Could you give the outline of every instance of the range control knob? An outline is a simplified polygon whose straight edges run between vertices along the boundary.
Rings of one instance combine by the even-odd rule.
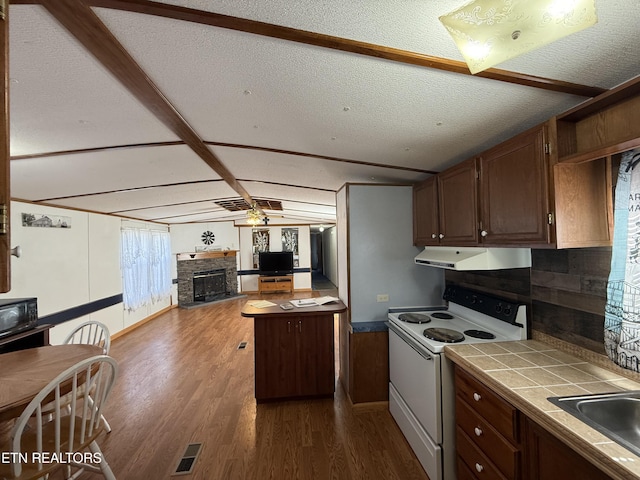
[[[495,312],[499,314],[500,313],[502,312],[503,308],[502,304],[501,303],[497,303],[495,307]]]

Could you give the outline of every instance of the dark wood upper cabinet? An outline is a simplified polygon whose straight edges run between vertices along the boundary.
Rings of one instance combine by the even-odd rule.
[[[471,159],[455,166],[438,175],[430,177],[414,187],[413,194],[414,216],[414,245],[474,245],[478,243],[477,214],[477,176],[475,159]]]
[[[440,232],[438,205],[438,199],[437,176],[432,176],[416,185],[413,190],[413,206],[414,212],[413,221],[414,245],[438,245],[440,241],[438,236]]]
[[[577,163],[558,161],[558,125],[555,118],[498,145],[480,155],[453,167],[414,187],[414,236],[416,245],[484,246],[491,247],[515,246],[537,248],[568,248],[610,246],[612,242],[612,161],[610,156]],[[433,238],[435,218],[437,211],[438,239]],[[433,200],[437,190],[438,201]]]
[[[607,246],[613,244],[611,157],[600,158],[580,163],[558,163],[558,126],[555,118],[499,145],[481,155],[480,166],[481,243],[486,246],[520,246],[536,248],[569,248]]]
[[[438,175],[438,186],[440,237],[441,245],[452,245],[457,246],[474,245],[478,243],[477,175],[476,159],[472,158],[453,167]]]
[[[546,126],[542,125],[513,138],[484,153],[480,158],[480,170],[481,242],[486,245],[520,244],[533,245],[551,243],[549,219],[550,218],[547,156],[545,152],[546,138]]]

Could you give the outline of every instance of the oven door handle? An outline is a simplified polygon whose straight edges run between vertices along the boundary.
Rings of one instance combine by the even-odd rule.
[[[389,329],[397,335],[409,346],[417,353],[421,356],[426,360],[432,361],[434,358],[422,349],[425,347],[420,347],[419,344],[412,339],[406,334],[391,322],[385,322]]]

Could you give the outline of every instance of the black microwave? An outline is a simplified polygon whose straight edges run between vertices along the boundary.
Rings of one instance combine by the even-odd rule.
[[[18,298],[16,299],[0,299],[0,337],[12,334],[17,332],[35,327],[38,323],[37,298]]]

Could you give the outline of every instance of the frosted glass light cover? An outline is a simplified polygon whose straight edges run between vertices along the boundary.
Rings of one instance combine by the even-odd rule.
[[[509,59],[535,49],[593,25],[597,22],[595,0],[476,0],[448,14],[441,16],[440,20],[449,32],[466,61],[471,73],[477,73]]]

